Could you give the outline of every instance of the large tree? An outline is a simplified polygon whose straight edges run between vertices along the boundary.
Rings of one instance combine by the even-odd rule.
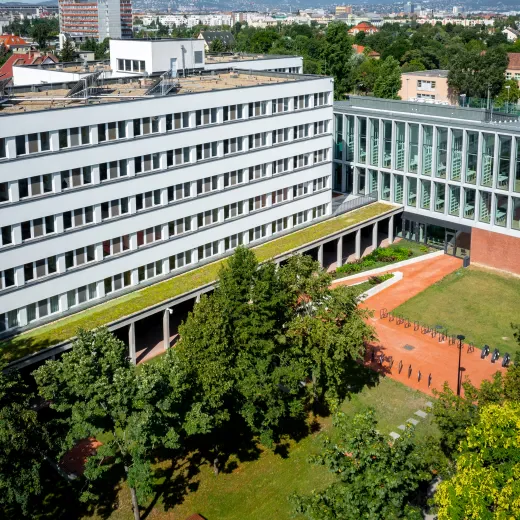
[[[438,516],[439,520],[482,520],[520,518],[520,437],[519,433],[520,415],[520,403],[508,401],[502,404],[496,404],[483,407],[477,423],[468,428],[466,438],[461,442],[456,464],[457,468],[455,475],[450,479],[440,483],[435,496],[435,501],[439,507]]]
[[[374,95],[377,97],[391,99],[399,99],[398,93],[401,87],[401,70],[399,66],[399,62],[391,56],[389,56],[381,63],[379,76],[374,84]]]
[[[356,415],[351,421],[343,414],[338,414],[334,419],[335,433],[334,440],[326,437],[322,453],[313,459],[315,463],[326,466],[336,477],[335,482],[320,492],[315,492],[310,496],[293,496],[296,512],[312,520],[331,520],[335,519],[354,520],[365,518],[376,520],[385,520],[405,518],[418,520],[422,518],[420,510],[412,505],[412,500],[420,485],[430,480],[432,475],[420,450],[415,446],[412,430],[405,431],[398,440],[391,443],[388,438],[377,431],[377,422],[372,409]]]
[[[29,514],[29,501],[32,496],[37,495],[41,492],[40,472],[49,446],[49,436],[47,430],[40,422],[32,400],[32,394],[29,389],[22,381],[17,372],[5,372],[5,366],[0,364],[0,507],[19,507],[25,516]]]
[[[103,443],[94,455],[88,458],[84,473],[88,486],[82,496],[83,501],[94,497],[92,483],[100,478],[114,465],[121,465],[124,469],[130,490],[134,517],[138,520],[140,516],[138,503],[147,497],[152,491],[151,455],[156,447],[178,448],[184,424],[184,412],[187,406],[183,390],[188,387],[181,370],[172,359],[160,371],[154,366],[146,366],[138,373],[128,359],[125,345],[104,328],[92,331],[79,331],[71,351],[64,354],[59,361],[49,361],[34,373],[41,394],[51,402],[51,406],[68,420],[69,428],[65,448],[72,448],[80,439],[103,436]]]

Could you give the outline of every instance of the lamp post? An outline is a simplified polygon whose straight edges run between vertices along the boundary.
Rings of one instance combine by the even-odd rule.
[[[462,99],[462,106],[465,107],[465,104],[466,94],[461,94],[461,96],[460,96]]]
[[[458,335],[457,338],[459,341],[459,347],[458,345],[459,350],[458,365],[457,386],[457,396],[460,396],[461,388],[461,354],[465,337],[464,335]]]

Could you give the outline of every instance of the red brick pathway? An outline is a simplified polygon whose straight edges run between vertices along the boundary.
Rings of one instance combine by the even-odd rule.
[[[392,286],[367,299],[361,306],[374,311],[374,316],[368,320],[375,328],[378,340],[368,345],[367,365],[411,387],[431,394],[433,389],[441,389],[446,380],[454,391],[457,383],[458,349],[455,345],[449,345],[447,340],[439,343],[438,338],[418,331],[414,331],[413,324],[408,328],[380,317],[380,310],[384,308],[390,311],[444,277],[462,266],[462,261],[453,257],[444,255],[403,267],[388,270],[388,272],[399,271],[403,273],[403,279]],[[470,354],[466,344],[462,352],[462,365],[463,380],[467,377],[477,386],[485,379],[490,379],[497,370],[503,370],[500,365],[501,360],[496,364],[491,364],[489,355],[484,361],[480,359],[480,345]],[[381,368],[378,361],[381,353],[385,359]],[[371,362],[371,350],[375,350],[375,362]],[[400,374],[398,368],[400,360],[404,364]],[[428,377],[431,373],[432,379],[428,388]],[[410,364],[412,368],[410,378],[408,372]],[[405,345],[413,347],[411,350],[405,349]],[[417,379],[420,370],[422,379]],[[393,364],[390,369],[390,362],[393,358]],[[356,283],[364,280],[357,278]],[[339,284],[349,284],[348,281]]]

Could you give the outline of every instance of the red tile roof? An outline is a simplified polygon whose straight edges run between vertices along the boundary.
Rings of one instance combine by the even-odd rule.
[[[59,61],[57,57],[51,54],[49,55],[44,55],[33,51],[28,53],[16,53],[12,54],[0,69],[0,79],[6,79],[13,76],[13,72],[12,67],[19,65],[29,65],[40,64],[50,60],[55,63]]]
[[[357,54],[363,54],[365,51],[365,46],[360,45],[356,44],[353,44],[352,47],[356,53]],[[380,57],[380,55],[378,52],[371,50],[368,54],[369,58],[370,57],[376,58],[374,57]]]
[[[0,35],[0,42],[4,44],[6,48],[10,48],[11,46],[24,45],[29,45],[27,41],[26,41],[22,38],[18,36],[7,34],[9,35]]]
[[[514,70],[520,70],[520,53],[508,53],[508,57],[509,61],[507,69]]]

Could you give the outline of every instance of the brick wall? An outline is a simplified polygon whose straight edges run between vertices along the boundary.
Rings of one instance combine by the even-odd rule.
[[[473,228],[471,235],[471,262],[514,273],[520,275],[520,237],[513,237],[476,228]]]

